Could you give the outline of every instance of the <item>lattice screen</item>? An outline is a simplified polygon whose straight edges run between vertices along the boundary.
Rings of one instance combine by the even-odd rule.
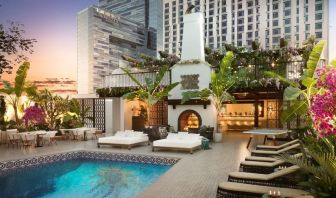
[[[85,99],[79,99],[79,101],[81,105],[82,110],[83,110],[88,107],[90,109],[87,113],[85,117],[89,117],[93,119],[86,118],[84,121],[86,127],[92,127],[105,131],[105,99],[101,98],[87,98]]]

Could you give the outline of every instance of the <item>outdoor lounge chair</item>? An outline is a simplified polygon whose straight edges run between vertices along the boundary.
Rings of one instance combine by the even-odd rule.
[[[287,188],[275,187],[266,186],[258,185],[246,184],[231,182],[223,182],[218,185],[216,198],[240,198],[244,197],[253,198],[261,198],[264,194],[268,195],[270,191],[271,192],[275,192],[277,193],[279,191],[282,197],[290,198],[299,197],[311,197],[308,192],[302,190],[296,189]]]
[[[111,136],[98,138],[98,142],[97,145],[99,149],[101,145],[105,145],[116,146],[126,147],[130,150],[133,146],[140,145],[145,143],[149,145],[149,142],[148,135],[143,133],[144,132],[119,131],[113,136]]]
[[[189,151],[192,155],[193,151],[201,148],[202,136],[199,135],[201,134],[190,134],[186,132],[180,132],[178,133],[169,133],[166,139],[164,139],[153,141],[153,145],[152,150],[154,153],[155,149],[175,150]]]
[[[277,160],[271,162],[253,161],[244,161],[240,163],[240,171],[244,172],[259,173],[263,173],[265,174],[274,172],[274,170],[280,166],[289,166],[293,165],[289,163],[284,161],[284,160],[274,158]],[[293,157],[298,157],[302,156],[302,153],[298,153],[298,154],[293,155]]]
[[[291,145],[299,143],[299,140],[297,139],[290,141],[286,143],[276,146],[266,145],[258,145],[256,146],[256,150],[274,150],[274,151],[282,149],[287,147]]]
[[[289,146],[285,148],[275,151],[263,150],[253,150],[251,153],[252,156],[273,156],[285,153],[291,153],[289,154],[298,153],[294,150],[298,150],[300,148],[300,144],[295,144],[290,146]]]
[[[251,173],[245,172],[233,172],[229,173],[229,176],[228,181],[233,182],[250,184],[259,185],[272,186],[283,187],[294,188],[298,188],[297,184],[299,179],[299,178],[296,177],[298,176],[297,171],[299,170],[299,166],[294,165],[289,167],[288,167],[269,174]]]

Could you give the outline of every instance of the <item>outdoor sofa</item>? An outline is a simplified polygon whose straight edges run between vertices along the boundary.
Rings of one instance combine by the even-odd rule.
[[[113,136],[111,136],[98,138],[98,142],[97,144],[98,148],[103,145],[117,146],[124,147],[131,149],[132,147],[146,143],[148,146],[149,144],[149,142],[148,135],[143,133],[144,132],[128,131],[119,131]]]
[[[166,139],[164,139],[153,141],[153,148],[152,146],[153,153],[155,149],[174,150],[178,150],[187,151],[191,153],[192,155],[193,151],[201,148],[202,138],[203,137],[199,135],[201,134],[195,134],[184,132],[180,132],[176,133],[169,133]]]

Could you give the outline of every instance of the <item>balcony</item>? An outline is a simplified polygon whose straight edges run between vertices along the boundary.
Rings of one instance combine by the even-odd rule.
[[[105,76],[104,82],[102,87],[133,87],[137,86],[130,78],[128,75],[124,74],[112,74],[114,75]],[[157,72],[140,72],[138,73],[132,73],[133,76],[143,85],[144,85],[147,78],[154,80],[157,74]],[[169,72],[163,77],[162,84],[165,85],[169,85],[170,83],[170,72]]]

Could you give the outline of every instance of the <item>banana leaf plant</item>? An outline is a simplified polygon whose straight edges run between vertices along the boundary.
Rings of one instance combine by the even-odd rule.
[[[218,131],[218,116],[220,111],[223,107],[224,102],[234,101],[234,97],[228,93],[228,90],[235,84],[237,80],[236,76],[232,72],[232,64],[234,60],[234,54],[229,50],[221,61],[219,71],[217,72],[212,72],[211,77],[211,84],[210,88],[206,88],[201,90],[188,91],[182,93],[182,104],[194,98],[199,98],[203,100],[210,100],[214,106],[216,110],[216,114],[217,118],[216,121],[217,133]]]
[[[321,40],[314,47],[308,59],[307,66],[304,70],[299,82],[293,81],[273,72],[268,71],[264,73],[270,77],[275,78],[289,85],[284,91],[284,101],[289,101],[289,106],[285,109],[283,107],[280,118],[282,122],[288,122],[292,120],[297,116],[308,116],[308,108],[310,105],[311,97],[319,91],[315,86],[318,80],[314,76],[316,68],[318,64],[325,45],[325,41]]]
[[[123,69],[123,70],[128,77],[137,85],[138,89],[134,91],[127,93],[123,95],[123,98],[129,100],[133,100],[137,99],[144,102],[146,104],[147,112],[147,121],[149,125],[151,124],[150,115],[152,106],[166,97],[169,96],[169,92],[173,89],[179,84],[178,82],[165,86],[162,85],[162,81],[166,73],[168,72],[169,68],[168,66],[163,66],[158,72],[154,80],[150,78],[145,78],[145,83],[143,84],[138,81],[132,74],[128,69]]]
[[[15,121],[18,125],[20,122],[19,114],[19,110],[22,109],[21,105],[21,98],[24,94],[28,94],[32,93],[36,91],[36,86],[31,83],[27,80],[28,71],[30,67],[30,63],[28,62],[24,62],[18,69],[16,73],[15,81],[14,82],[14,86],[10,83],[7,81],[3,81],[3,87],[4,88],[0,89],[0,93],[4,93],[8,96],[7,99],[7,103],[11,105],[13,107],[15,120]]]

